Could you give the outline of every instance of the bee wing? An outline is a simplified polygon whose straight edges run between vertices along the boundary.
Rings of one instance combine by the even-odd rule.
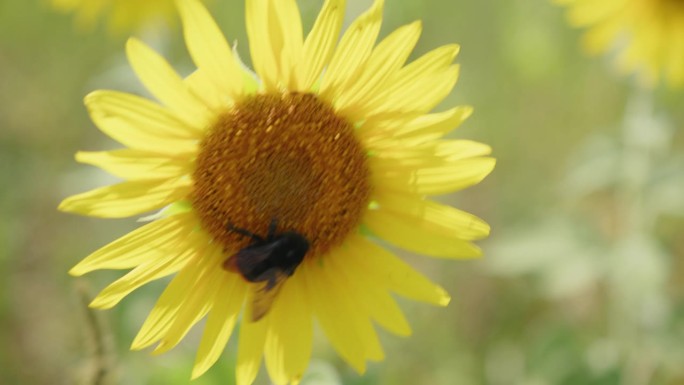
[[[289,275],[278,269],[270,269],[263,274],[264,281],[254,285],[250,311],[248,312],[253,323],[254,322],[258,321],[265,316],[270,309],[275,299],[282,288]]]
[[[265,264],[268,265],[274,246],[270,244],[263,245],[256,245],[245,248],[239,251],[226,261],[226,265],[232,265],[237,271],[244,272],[249,272],[261,270],[260,267]]]

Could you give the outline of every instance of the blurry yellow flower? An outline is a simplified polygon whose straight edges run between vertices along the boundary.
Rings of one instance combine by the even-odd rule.
[[[135,38],[127,43],[127,54],[134,71],[160,104],[129,94],[112,91],[95,91],[84,100],[97,127],[128,148],[102,152],[78,152],[77,159],[123,178],[124,182],[70,197],[60,204],[60,210],[98,217],[126,217],[164,208],[150,223],[91,254],[69,272],[78,276],[97,269],[133,269],[103,290],[90,305],[110,309],[132,291],[153,280],[176,273],[132,343],[132,350],[156,345],[156,354],[172,349],[201,318],[208,316],[192,376],[198,377],[217,361],[242,313],[237,361],[237,384],[252,384],[263,357],[274,384],[294,383],[305,373],[311,354],[314,316],[340,355],[361,374],[368,360],[384,359],[374,323],[400,336],[412,333],[391,293],[445,307],[449,294],[364,235],[369,233],[401,248],[439,258],[464,258],[480,256],[480,250],[470,242],[488,235],[489,225],[472,215],[425,198],[457,191],[480,182],[495,166],[488,146],[470,141],[443,138],[472,112],[470,107],[456,107],[439,113],[428,113],[454,88],[459,66],[452,64],[459,46],[442,46],[405,65],[422,29],[418,22],[403,26],[375,45],[382,18],[383,0],[378,0],[347,29],[338,44],[345,8],[345,0],[327,0],[305,40],[295,0],[247,0],[246,17],[252,57],[258,79],[246,70],[227,44],[214,21],[198,0],[178,0],[187,45],[198,70],[183,80],[163,58]],[[288,243],[293,240],[308,242],[308,249]],[[304,261],[283,262],[299,253]]]
[[[596,53],[614,48],[619,51],[618,62],[619,69],[625,73],[637,72],[644,83],[650,86],[655,85],[662,76],[670,85],[678,87],[684,85],[684,0],[554,0],[561,4],[567,5],[570,24],[581,27],[590,27],[584,38],[584,45],[589,52]]]
[[[108,18],[108,26],[112,32],[119,33],[136,28],[147,22],[170,19],[175,17],[174,0],[50,0],[55,8],[61,11],[74,13],[76,18],[76,24],[84,28],[91,28],[103,17]]]

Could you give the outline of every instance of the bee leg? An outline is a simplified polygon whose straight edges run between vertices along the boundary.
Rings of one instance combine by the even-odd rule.
[[[257,282],[264,282],[263,290],[269,290],[275,287],[278,283],[280,277],[277,270],[270,268],[265,271],[258,276],[255,280]]]
[[[264,239],[257,235],[245,229],[239,228],[229,223],[226,226],[227,229],[236,233],[252,239],[255,241],[262,242],[264,241]]]
[[[278,282],[278,277],[276,273],[272,273],[274,274],[271,274],[268,280],[267,287],[269,290],[274,288]]]
[[[272,240],[275,236],[275,235],[277,228],[278,221],[277,218],[274,217],[270,225],[269,224],[269,229],[267,237],[268,240]]]
[[[239,273],[239,269],[236,262],[236,258],[233,256],[231,256],[224,261],[222,265],[222,268],[226,271],[237,273]]]

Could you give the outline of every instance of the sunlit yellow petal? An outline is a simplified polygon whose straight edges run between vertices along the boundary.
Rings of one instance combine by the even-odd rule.
[[[126,46],[126,50],[129,62],[140,80],[145,86],[158,100],[171,109],[186,123],[194,127],[203,127],[213,119],[211,111],[202,103],[201,99],[192,94],[183,80],[169,64],[165,59],[137,39],[130,38]]]
[[[299,62],[302,56],[303,36],[300,14],[296,0],[279,0],[271,2],[271,15],[269,21],[278,32],[272,37],[279,36],[282,38],[282,48],[280,52],[274,51],[275,54],[279,56],[279,81],[284,88],[291,90],[296,89],[296,82],[293,71],[295,64]]]
[[[490,228],[485,222],[473,215],[446,205],[441,204],[410,195],[382,192],[378,191],[375,195],[379,205],[379,211],[387,211],[395,215],[399,216],[412,223],[417,227],[433,233],[456,237],[463,240],[476,240],[486,237],[489,233]]]
[[[356,342],[362,346],[364,354],[364,359],[375,361],[384,360],[384,353],[379,341],[377,334],[370,319],[370,315],[364,312],[362,308],[347,295],[345,286],[343,282],[335,277],[336,272],[329,266],[324,266],[317,274],[320,280],[319,284],[322,288],[326,288],[323,292],[330,296],[330,299],[334,305],[349,310],[337,314],[345,314],[347,326],[355,337],[350,340],[346,341],[347,344]],[[337,254],[332,254],[330,258],[339,258],[343,255]]]
[[[152,345],[164,337],[173,324],[176,316],[182,306],[192,294],[191,290],[195,285],[198,279],[206,276],[207,272],[208,264],[193,263],[190,261],[172,280],[160,297],[139,331],[131,345],[131,350],[140,350]],[[194,254],[192,258],[199,258],[198,254],[200,250],[204,250],[203,245],[188,245],[187,247],[193,250]]]
[[[127,269],[135,267],[147,261],[161,257],[155,246],[172,241],[185,231],[192,228],[195,224],[192,214],[179,214],[155,221],[141,227],[94,252],[80,262],[69,271],[70,275],[79,276],[98,269]]]
[[[240,327],[238,347],[238,353],[236,375],[237,385],[250,385],[255,379],[259,369],[263,355],[269,317],[268,313],[264,318],[257,322],[253,322],[243,319]]]
[[[121,218],[136,215],[158,209],[187,196],[191,189],[191,181],[188,177],[178,179],[171,179],[151,180],[124,182],[119,184],[103,187],[69,197],[62,202],[59,207],[61,211],[77,213],[90,216],[108,218]]]
[[[78,152],[76,155],[76,160],[82,163],[93,165],[99,167],[115,176],[130,180],[174,178],[180,177],[189,173],[191,164],[188,160],[175,159],[167,157],[161,157],[157,154],[139,150],[125,149],[120,150],[95,152]]]
[[[278,31],[274,29],[275,25],[270,25],[268,20],[270,5],[270,0],[246,0],[246,27],[249,40],[250,51],[254,68],[262,81],[265,88],[270,91],[278,89],[278,81],[277,77],[279,69],[280,54],[282,47],[282,43],[278,44],[276,39],[281,38]]]
[[[347,289],[347,294],[353,301],[358,303],[371,318],[384,328],[398,335],[407,336],[411,334],[411,329],[403,314],[394,300],[387,291],[387,287],[383,286],[381,281],[375,280],[363,269],[358,268],[356,264],[352,263],[348,263],[354,250],[350,248],[344,248],[339,254],[339,258],[329,258],[326,262],[332,270],[334,270]]]
[[[155,354],[161,354],[175,347],[185,336],[196,323],[206,316],[214,304],[218,285],[228,272],[220,268],[220,255],[222,251],[219,249],[204,248],[197,252],[205,255],[194,258],[197,260],[188,263],[202,263],[208,265],[204,275],[196,277],[195,285],[190,290],[191,294],[179,309],[175,316],[174,321],[160,340],[158,345],[153,352]]]
[[[196,151],[196,138],[199,131],[198,127],[185,124],[164,108],[143,98],[134,95],[113,91],[96,91],[85,97],[85,103],[93,121],[104,133],[130,148],[143,150],[157,153],[177,155]]]
[[[346,0],[326,0],[321,11],[304,43],[302,57],[296,69],[295,80],[298,83],[294,86],[294,90],[309,91],[320,77],[324,67],[328,64],[332,57],[343,22]]]
[[[442,162],[431,167],[415,168],[409,164],[403,165],[397,165],[393,167],[377,159],[372,159],[374,178],[378,183],[388,189],[424,195],[438,195],[460,190],[478,183],[484,179],[494,168],[495,160],[491,158],[482,157],[449,162]]]
[[[309,263],[301,268],[306,281],[308,293],[317,318],[324,331],[339,354],[356,370],[360,373],[364,373],[366,369],[366,360],[381,360],[384,355],[375,331],[366,312],[349,298],[342,284],[327,265],[315,263]],[[329,258],[339,258],[341,255],[330,255]]]
[[[184,35],[189,52],[199,69],[206,72],[216,86],[224,95],[227,100],[233,99],[242,94],[243,79],[242,72],[233,56],[230,48],[219,28],[212,17],[199,0],[177,0],[176,3],[183,21]]]
[[[424,228],[416,226],[412,221],[394,213],[378,210],[372,210],[367,213],[363,223],[375,234],[385,240],[395,245],[414,252],[441,258],[469,258],[481,256],[481,250],[476,246],[462,239],[458,233],[450,236],[432,232]]]
[[[344,34],[337,47],[322,79],[321,90],[321,96],[331,101],[337,98],[342,88],[349,82],[355,79],[361,67],[370,55],[381,26],[384,0],[375,0],[372,6],[351,24]]]
[[[107,309],[112,307],[119,303],[123,298],[136,289],[152,281],[169,275],[175,273],[180,270],[187,261],[191,253],[179,253],[178,248],[169,247],[176,244],[165,244],[158,251],[159,258],[150,258],[151,261],[143,263],[124,276],[108,286],[97,295],[89,305],[94,308]]]
[[[187,76],[184,80],[190,91],[203,101],[208,106],[215,111],[219,111],[223,109],[228,109],[234,101],[230,100],[226,97],[226,92],[218,88],[212,77],[207,72],[200,69],[197,69],[191,74]]]
[[[233,274],[228,278],[221,281],[221,285],[214,300],[213,308],[208,318],[203,336],[197,353],[197,357],[193,368],[192,379],[199,377],[204,373],[217,361],[224,349],[233,331],[240,310],[243,304],[246,291],[246,286],[238,276]]]
[[[302,277],[298,274],[286,282],[270,314],[269,324],[264,347],[265,353],[265,363],[271,378],[276,385],[287,384],[291,382],[297,382],[302,378],[307,367],[311,356],[313,334],[312,313],[307,296],[302,284]]]
[[[348,261],[357,269],[401,296],[415,300],[429,303],[440,306],[446,306],[450,300],[448,293],[442,288],[435,284],[387,250],[360,236],[354,234],[349,241],[352,252],[347,254]]]
[[[381,102],[376,105],[366,104],[358,110],[365,116],[372,118],[375,116],[387,116],[392,114],[423,113],[430,111],[446,97],[452,90],[459,76],[459,65],[454,65],[446,70],[407,84],[405,88],[398,90],[391,94],[386,94],[381,98]],[[413,95],[421,95],[421,98],[412,98]]]
[[[340,90],[340,96],[332,102],[339,112],[353,121],[361,120],[365,112],[365,105],[376,93],[380,92],[383,84],[404,64],[415,45],[422,30],[421,22],[415,22],[396,30],[382,41],[378,45],[373,51],[367,62],[363,64],[363,70],[359,77]]]
[[[443,99],[452,89],[458,73],[457,69],[449,70],[450,65],[459,51],[459,45],[449,45],[435,49],[396,72],[387,83],[387,85],[370,97],[364,104],[365,115],[369,117],[389,111],[427,111]],[[420,94],[421,98],[411,97]]]
[[[417,117],[408,119],[370,119],[363,124],[360,134],[367,146],[374,148],[377,145],[382,145],[387,141],[393,141],[397,139],[417,139],[417,143],[429,141],[440,138],[457,127],[472,114],[472,108],[467,106],[459,106],[443,112],[421,115]]]
[[[487,145],[467,140],[431,140],[427,142],[423,141],[421,137],[413,138],[411,137],[407,139],[401,138],[397,140],[386,139],[375,143],[370,143],[369,147],[375,156],[374,164],[378,170],[395,171],[404,168],[411,168],[415,169],[429,167],[438,167],[465,159],[479,157],[491,154],[491,148]]]

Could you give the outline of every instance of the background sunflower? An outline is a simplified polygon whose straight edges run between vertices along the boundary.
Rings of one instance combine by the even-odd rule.
[[[617,57],[616,66],[622,73],[636,73],[641,83],[653,87],[661,80],[673,87],[682,87],[684,83],[684,3],[680,0],[617,0],[595,1],[573,0],[555,0],[560,4],[567,6],[568,21],[574,26],[586,27],[587,31],[583,38],[583,45],[589,53],[614,52]]]
[[[103,23],[111,33],[119,35],[124,33],[141,29],[152,24],[168,23],[175,20],[175,9],[173,0],[148,0],[142,1],[130,0],[48,0],[54,9],[67,13],[73,14],[74,22],[79,29],[86,30],[92,30]]]
[[[491,239],[483,244],[486,259],[456,264],[403,255],[407,261],[452,292],[452,302],[447,309],[431,309],[405,301],[401,303],[415,332],[411,339],[382,338],[388,360],[359,377],[338,359],[324,338],[314,337],[316,357],[305,383],[343,384],[598,384],[641,384],[674,385],[684,382],[682,345],[684,317],[684,256],[681,158],[684,154],[684,95],[663,90],[635,98],[623,83],[607,76],[604,64],[578,56],[576,44],[583,32],[566,27],[565,10],[542,1],[457,2],[442,0],[388,0],[381,35],[417,18],[423,19],[423,34],[413,58],[439,45],[459,41],[462,75],[456,90],[443,105],[473,104],[477,112],[458,130],[457,135],[490,144],[498,156],[497,171],[475,189],[439,199],[485,217],[493,228]],[[127,220],[102,222],[55,213],[54,205],[67,195],[112,182],[104,173],[73,163],[73,152],[116,147],[93,128],[81,103],[83,94],[102,87],[142,93],[122,55],[122,40],[114,41],[103,32],[87,35],[74,33],[71,19],[29,0],[0,1],[0,213],[0,371],[0,384],[94,384],[159,385],[187,384],[200,334],[198,329],[174,351],[160,357],[129,353],[127,348],[166,282],[155,283],[108,313],[87,313],[84,303],[119,274],[104,272],[89,276],[87,284],[75,284],[65,273],[82,255],[139,226]],[[240,55],[247,59],[243,1],[216,1],[212,11],[226,34],[237,41]],[[234,376],[236,346],[230,346],[216,368],[192,384],[230,384]],[[192,69],[178,30],[156,44],[180,71]],[[321,2],[301,2],[305,28],[310,27]],[[369,1],[349,1],[348,21],[368,6]],[[85,238],[81,229],[92,223]],[[264,374],[256,383],[269,383]]]

